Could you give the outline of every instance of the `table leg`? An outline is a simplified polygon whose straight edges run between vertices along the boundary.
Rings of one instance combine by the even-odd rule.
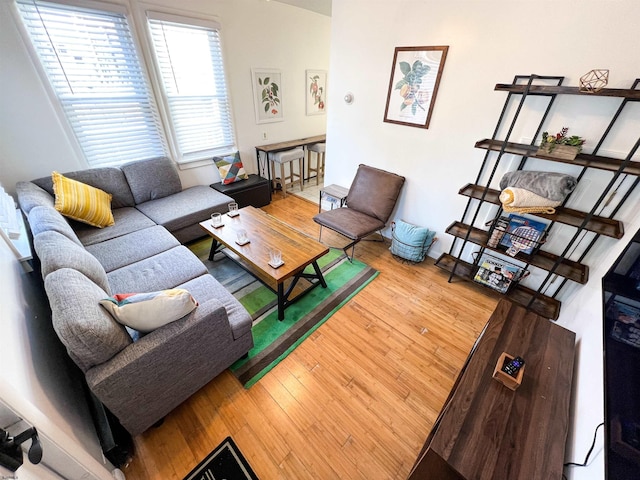
[[[269,162],[268,153],[265,152],[265,158],[266,156],[264,167],[261,158],[261,150],[256,146],[256,155],[258,171],[258,175],[262,176],[262,178],[267,178],[269,182],[269,185],[271,185],[271,175]],[[264,175],[266,169],[266,177]]]
[[[213,262],[215,254],[216,253],[221,249],[222,244],[218,242],[214,237],[212,241],[211,249],[210,250],[208,260]]]
[[[284,319],[285,302],[284,287],[284,283],[280,282],[282,283],[278,283],[277,288],[278,313],[278,320],[281,321]]]
[[[312,264],[318,279],[323,288],[327,288],[327,285],[321,270],[316,261],[315,260]]]

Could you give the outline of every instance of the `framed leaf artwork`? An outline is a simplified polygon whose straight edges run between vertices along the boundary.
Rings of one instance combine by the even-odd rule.
[[[274,69],[258,69],[256,68],[252,70],[252,81],[256,122],[257,124],[284,121],[282,99],[282,74],[280,70]]]
[[[395,47],[384,117],[385,122],[394,123],[428,129],[449,46],[428,46],[426,47]]]

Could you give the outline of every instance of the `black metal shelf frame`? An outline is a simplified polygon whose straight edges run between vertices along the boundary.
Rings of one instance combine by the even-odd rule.
[[[476,223],[482,206],[486,203],[489,192],[495,193],[490,187],[504,153],[522,155],[516,170],[522,170],[530,157],[553,161],[547,157],[537,157],[534,144],[539,137],[557,96],[565,94],[576,95],[617,97],[622,100],[592,152],[574,164],[583,167],[576,177],[579,182],[590,168],[603,168],[613,174],[589,212],[581,214],[575,223],[576,231],[563,250],[550,267],[542,268],[547,274],[524,307],[531,309],[537,301],[546,298],[551,304],[569,280],[557,272],[559,268],[572,252],[584,240],[591,220],[601,218],[597,214],[610,204],[610,193],[617,190],[629,175],[636,177],[613,207],[607,219],[613,219],[640,181],[637,165],[632,159],[640,147],[640,137],[635,143],[623,160],[597,156],[600,149],[619,121],[623,112],[630,102],[640,101],[640,79],[636,79],[630,89],[604,89],[594,94],[581,92],[575,87],[563,87],[564,76],[517,75],[511,84],[497,84],[495,90],[508,92],[507,96],[491,139],[476,147],[487,149],[474,185],[482,188],[482,193],[468,198],[461,222],[473,227]],[[536,127],[530,147],[509,141],[526,101],[529,97],[543,97],[549,100]],[[448,256],[456,259],[453,265],[438,265],[450,272],[449,283],[456,276],[459,262],[466,263],[461,259],[468,244],[478,247],[480,254],[476,255],[472,267],[477,269],[479,260],[486,246],[471,239],[472,228],[468,228],[466,234],[454,237]],[[601,234],[596,231],[574,261],[581,263],[597,242]],[[549,297],[545,295],[555,275],[563,279]],[[509,122],[508,113],[516,100],[517,104]],[[506,134],[501,138],[497,137],[507,124]],[[556,222],[553,218],[547,228],[547,234]],[[527,258],[517,258],[529,267]],[[495,225],[491,224],[487,235],[491,235]],[[503,212],[499,204],[496,218]],[[563,203],[563,208],[570,199],[570,194]]]

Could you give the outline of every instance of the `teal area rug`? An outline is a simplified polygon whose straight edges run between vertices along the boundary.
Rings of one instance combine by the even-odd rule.
[[[277,303],[275,294],[222,252],[215,255],[214,261],[209,261],[208,256],[211,240],[205,239],[189,246],[205,264],[213,276],[242,303],[253,317],[253,327],[254,347],[249,353],[248,358],[240,360],[233,364],[230,369],[243,385],[248,389],[283,359],[349,300],[378,275],[378,271],[355,259],[350,263],[342,250],[334,249],[317,261],[327,282],[327,288],[317,287],[313,289],[285,310],[285,319],[281,321],[277,320]],[[301,279],[299,283],[304,287],[307,280]],[[314,270],[309,266],[309,272]]]

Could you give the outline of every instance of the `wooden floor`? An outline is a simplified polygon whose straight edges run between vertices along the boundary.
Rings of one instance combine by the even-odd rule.
[[[497,297],[491,297],[478,287],[463,281],[447,282],[449,275],[433,265],[431,258],[418,265],[401,264],[390,255],[388,244],[366,241],[356,246],[356,257],[377,269],[380,275],[334,315],[275,368],[250,389],[245,390],[230,372],[225,371],[170,414],[162,425],[135,437],[135,459],[123,470],[128,480],[156,479],[160,480],[181,479],[227,436],[232,437],[261,480],[282,479],[405,479],[469,351],[497,303]],[[319,227],[311,220],[318,206],[289,194],[286,199],[275,198],[265,210],[300,230],[317,237]],[[333,246],[347,243],[334,234],[325,233],[322,240]]]

